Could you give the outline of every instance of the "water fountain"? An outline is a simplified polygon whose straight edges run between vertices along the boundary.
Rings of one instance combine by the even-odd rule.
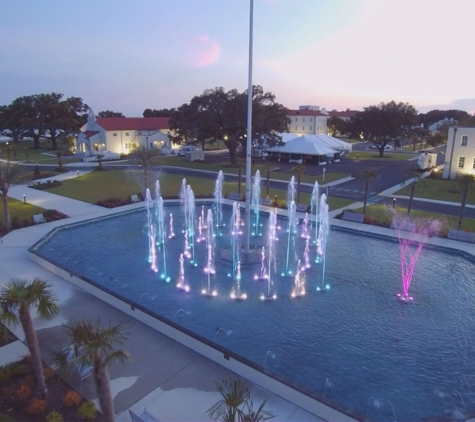
[[[239,236],[242,235],[242,225],[240,213],[240,204],[237,202],[233,202],[233,210],[231,220],[231,243],[232,265],[232,274],[228,275],[234,278],[236,277],[237,262],[240,261],[239,250]]]
[[[168,238],[171,239],[175,237],[175,234],[173,224],[173,215],[171,212],[169,215],[169,234]]]
[[[309,228],[309,216],[307,212],[306,212],[302,223],[302,227],[301,238],[306,239],[310,239]]]
[[[157,204],[157,215],[156,213],[157,220],[156,225],[157,229],[156,230],[157,236],[156,240],[157,244],[161,249],[162,253],[162,266],[163,270],[159,277],[167,282],[171,280],[167,272],[167,251],[165,221],[166,214],[165,213],[163,198],[160,196],[156,202]]]
[[[395,211],[393,213],[393,225],[397,231],[400,250],[400,259],[402,283],[402,293],[398,293],[397,298],[402,302],[407,303],[412,302],[414,298],[409,294],[409,290],[413,277],[416,264],[423,247],[426,242],[429,235],[434,232],[437,232],[440,226],[440,222],[432,219],[420,220],[412,219]]]
[[[215,202],[214,202],[216,226],[218,228],[222,227],[223,223],[222,222],[222,215],[223,193],[223,185],[224,179],[223,172],[221,169],[215,182],[214,196]],[[219,231],[217,229],[217,235],[220,235]]]
[[[147,187],[146,192],[146,199],[145,203],[146,207],[147,223],[147,232],[149,243],[149,257],[150,267],[153,272],[158,272],[157,258],[156,249],[156,236],[155,227],[153,223],[152,210],[153,204],[150,191]]]
[[[311,213],[314,217],[315,234],[315,238],[314,243],[316,244],[318,236],[318,232],[319,222],[318,218],[319,210],[319,186],[318,181],[315,181],[311,197]]]
[[[277,210],[275,209],[270,212],[268,223],[267,246],[267,251],[268,255],[267,260],[268,264],[267,279],[267,289],[266,293],[261,295],[260,300],[275,300],[278,296],[272,292],[273,283],[272,280],[272,269],[275,275],[276,271],[276,253],[275,249],[277,240],[277,235],[276,231],[277,223]]]
[[[288,185],[287,194],[287,201],[286,203],[287,205],[288,210],[290,206],[293,200],[295,202],[296,187],[295,184],[295,176],[292,176]]]
[[[294,274],[291,268],[291,254],[293,251],[293,256],[292,263],[297,260],[297,256],[295,250],[295,235],[297,231],[297,221],[298,221],[296,213],[296,203],[292,200],[288,209],[288,238],[287,247],[286,262],[285,271],[281,273],[282,276]]]
[[[260,271],[259,275],[254,275],[254,280],[267,280],[268,278],[267,270],[265,265],[266,255],[265,247],[262,247],[261,252],[261,264]]]
[[[184,260],[184,255],[180,253],[179,262],[179,276],[177,286],[177,288],[186,292],[190,292],[190,286],[186,283],[185,279]]]
[[[252,232],[252,236],[261,236],[259,219],[260,213],[261,184],[261,180],[260,171],[256,170],[252,188],[251,207],[254,213],[254,220]]]
[[[325,282],[326,256],[328,236],[329,236],[329,228],[328,205],[326,202],[326,195],[322,194],[319,205],[319,213],[318,217],[319,223],[319,228],[317,242],[317,255],[319,258],[319,260],[322,264],[321,281],[320,286],[317,286],[316,291],[324,291],[330,289],[330,285]]]
[[[241,265],[240,261],[237,262],[236,275],[235,282],[232,290],[230,296],[232,299],[239,300],[243,300],[247,299],[247,294],[242,292],[241,291]]]
[[[306,281],[305,270],[305,266],[301,264],[300,260],[298,260],[296,273],[294,277],[294,286],[291,295],[292,299],[293,298],[301,296],[304,296],[306,292],[305,287]]]
[[[215,273],[214,261],[215,253],[215,240],[213,216],[211,209],[208,209],[206,223],[208,228],[206,234],[205,241],[206,239],[206,256],[207,260],[205,270],[206,275],[207,273],[207,287],[202,290],[202,294],[212,297],[217,296],[217,291],[211,289],[211,278]]]
[[[185,214],[186,230],[188,237],[188,245],[190,250],[191,258],[190,264],[197,266],[195,259],[195,202],[194,193],[190,186],[191,185],[187,185],[186,190],[185,204],[184,208]]]

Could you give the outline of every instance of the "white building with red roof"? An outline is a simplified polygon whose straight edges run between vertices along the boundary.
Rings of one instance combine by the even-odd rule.
[[[156,148],[171,148],[169,124],[169,118],[165,117],[135,118],[97,118],[90,109],[87,121],[76,138],[76,153],[81,156],[85,157],[106,152],[121,154],[128,154],[135,146],[142,145],[149,149]]]

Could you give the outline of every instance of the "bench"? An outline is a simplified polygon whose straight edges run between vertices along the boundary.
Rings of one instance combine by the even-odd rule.
[[[262,205],[267,206],[271,206],[272,202],[271,199],[267,198],[261,198],[260,203]]]
[[[132,203],[136,203],[140,202],[140,201],[137,194],[133,195],[131,195],[131,199]]]
[[[296,205],[296,211],[299,212],[303,213],[307,212],[308,206],[309,205],[298,203]]]
[[[46,220],[43,214],[37,214],[33,215],[33,220],[35,225],[42,223],[46,223]]]
[[[77,356],[75,353],[74,347],[69,346],[62,349],[57,349],[55,346],[54,350],[56,355],[63,355],[67,362],[68,368],[72,368],[75,372],[76,371],[80,378],[81,388],[82,386],[82,381],[93,373],[93,367],[90,365],[80,361],[75,360]]]
[[[131,417],[131,421],[134,422],[161,422],[157,419],[144,408],[140,412],[139,410],[138,414],[135,413],[129,409],[129,412]]]
[[[343,213],[342,220],[344,220],[359,223],[363,223],[364,221],[364,215],[362,214],[357,213],[348,211],[346,211]]]
[[[475,233],[462,231],[460,230],[450,229],[447,237],[448,239],[460,241],[470,243],[474,243],[475,239]]]
[[[242,199],[242,195],[240,193],[236,192],[229,192],[226,197],[228,199],[236,201],[241,201]]]

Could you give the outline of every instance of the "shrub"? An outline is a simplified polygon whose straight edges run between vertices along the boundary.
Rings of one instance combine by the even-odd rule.
[[[78,409],[78,415],[79,415],[81,419],[91,420],[95,418],[97,410],[93,402],[91,401],[85,401]]]
[[[113,197],[108,199],[97,201],[97,205],[108,208],[114,208],[120,206],[126,205],[131,203],[131,199],[125,199]]]
[[[38,414],[44,412],[47,404],[46,400],[44,400],[34,397],[36,398],[31,399],[29,403],[29,405],[27,409],[27,412],[31,414]]]
[[[49,422],[63,422],[64,420],[62,416],[59,412],[53,411],[46,415],[46,420]]]
[[[47,222],[49,222],[59,220],[66,218],[68,218],[68,215],[54,209],[49,209],[51,210],[45,210],[43,213],[44,216]]]
[[[79,406],[82,400],[82,397],[77,392],[73,390],[69,390],[65,395],[63,399],[63,401],[64,405],[68,407],[71,406]]]
[[[23,400],[29,397],[31,393],[31,388],[30,386],[26,384],[22,384],[15,392],[17,397]]]

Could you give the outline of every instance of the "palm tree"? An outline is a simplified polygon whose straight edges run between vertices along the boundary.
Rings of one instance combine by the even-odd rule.
[[[299,165],[292,167],[292,172],[296,174],[297,174],[297,203],[300,203],[300,199],[301,181],[301,177],[304,173],[305,169],[305,166],[303,165]]]
[[[357,178],[363,180],[365,180],[365,193],[364,200],[363,215],[365,215],[368,196],[370,183],[378,177],[378,173],[376,171],[372,170],[365,170],[357,174]]]
[[[153,164],[158,162],[158,156],[159,152],[155,149],[148,149],[142,145],[138,145],[131,151],[129,155],[132,160],[136,163],[140,165],[143,170],[144,182],[143,190],[144,192],[144,199],[145,197],[145,192],[148,186],[148,173],[149,167]]]
[[[461,208],[459,217],[458,221],[457,230],[461,230],[462,221],[464,216],[464,212],[466,204],[469,189],[475,187],[475,176],[471,174],[457,174],[456,180],[456,184],[458,188],[462,190]]]
[[[99,398],[100,405],[104,420],[107,422],[113,422],[115,414],[114,409],[113,400],[110,387],[110,380],[108,366],[111,362],[118,361],[122,363],[131,358],[125,350],[114,350],[114,343],[122,344],[127,339],[124,333],[125,325],[121,324],[113,326],[109,321],[108,326],[103,327],[100,316],[95,323],[91,320],[77,321],[73,321],[64,325],[71,340],[70,350],[73,350],[72,359],[70,353],[67,349],[56,353],[55,362],[61,369],[66,369],[71,364],[79,364],[88,365],[92,367]]]
[[[11,231],[12,227],[8,198],[8,193],[10,188],[15,185],[20,184],[26,180],[27,176],[27,172],[23,166],[7,163],[0,164],[0,190],[3,196],[3,205],[4,209],[5,223],[7,231]]]
[[[48,320],[53,318],[58,312],[57,299],[52,292],[52,284],[39,278],[36,278],[30,282],[24,279],[13,279],[6,283],[0,294],[0,319],[9,323],[16,324],[21,323],[32,360],[34,374],[39,390],[40,395],[45,396],[47,392],[37,337],[34,328],[30,312],[30,308],[36,308],[37,313],[40,317]]]

